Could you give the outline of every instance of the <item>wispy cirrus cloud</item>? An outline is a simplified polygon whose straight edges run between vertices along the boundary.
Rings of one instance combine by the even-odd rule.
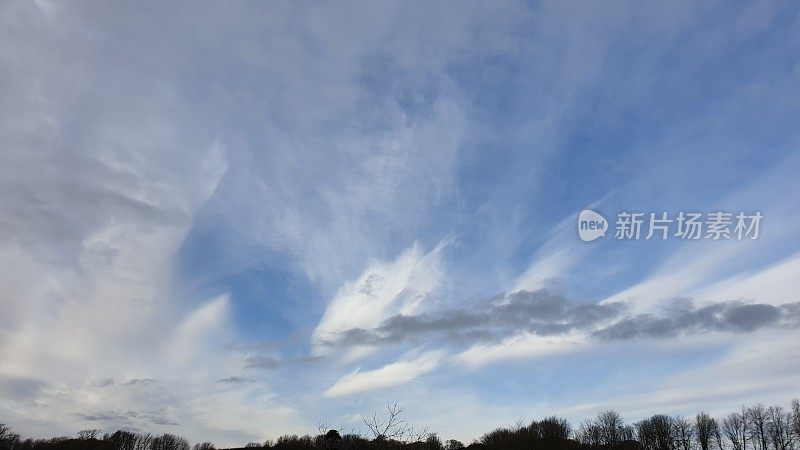
[[[417,356],[413,356],[387,364],[377,369],[366,371],[359,370],[344,376],[336,381],[333,385],[322,394],[326,397],[337,397],[378,390],[413,381],[420,376],[432,371],[438,367],[444,355],[442,351],[428,351]]]
[[[784,158],[796,151],[797,31],[790,7],[778,4],[582,5],[561,2],[480,4],[340,3],[334,5],[298,3],[164,5],[141,7],[39,2],[4,2],[0,8],[0,264],[0,386],[3,417],[30,435],[66,434],[87,426],[139,427],[232,444],[265,439],[270,432],[308,432],[322,413],[343,418],[342,398],[367,392],[364,405],[383,402],[384,389],[396,390],[425,414],[464,441],[483,431],[488,410],[497,424],[531,412],[530,402],[589,414],[611,395],[642,405],[649,402],[676,410],[701,393],[692,380],[666,373],[650,374],[649,396],[609,376],[631,347],[647,348],[639,361],[626,360],[625,371],[646,369],[649,350],[714,339],[714,356],[680,355],[668,369],[732,383],[703,383],[714,402],[757,385],[770,392],[791,392],[795,368],[789,359],[796,335],[797,209],[797,161]],[[608,192],[600,206],[654,208],[659,205],[765,209],[768,226],[759,242],[735,246],[586,246],[574,239],[570,215]],[[558,356],[578,355],[590,367],[595,349],[610,363],[590,374],[597,393],[590,404],[574,400],[586,383],[574,366],[557,366]],[[432,375],[466,368],[476,371],[475,383],[441,387]],[[492,373],[492,364],[512,359],[525,379],[515,385],[513,372]],[[526,391],[531,373],[537,375],[537,391]],[[748,370],[750,345],[761,353]],[[775,330],[776,351],[769,348],[768,332]],[[542,356],[555,356],[538,372]]]

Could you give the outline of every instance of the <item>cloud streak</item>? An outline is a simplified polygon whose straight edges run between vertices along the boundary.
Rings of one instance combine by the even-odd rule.
[[[341,378],[335,382],[333,386],[326,390],[323,395],[329,398],[345,396],[382,389],[409,382],[424,374],[432,371],[438,367],[443,357],[443,351],[429,351],[418,356],[400,360],[371,371],[356,371]]]

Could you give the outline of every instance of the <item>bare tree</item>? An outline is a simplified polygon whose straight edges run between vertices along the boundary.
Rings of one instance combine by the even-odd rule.
[[[568,439],[571,434],[571,424],[565,419],[553,416],[543,419],[538,422],[540,435],[541,439],[548,441],[564,441]]]
[[[796,439],[800,440],[800,400],[794,399],[791,403],[791,410],[792,408],[791,416],[792,428]]]
[[[444,446],[445,450],[460,450],[465,448],[465,445],[461,442],[457,440],[453,439],[451,439],[446,442]]]
[[[119,430],[107,436],[103,439],[110,442],[115,450],[137,450],[137,442],[140,437],[138,434],[130,431],[123,430]]]
[[[767,408],[762,404],[758,404],[747,408],[746,412],[748,419],[749,436],[756,450],[768,450],[768,446],[767,417]]]
[[[619,413],[613,410],[606,410],[597,415],[596,421],[599,428],[602,445],[613,446],[625,440],[632,438],[632,432],[628,429]]]
[[[747,450],[748,434],[748,415],[746,409],[743,408],[742,412],[734,412],[725,417],[722,422],[722,433],[730,444],[732,450]]]
[[[515,421],[511,428],[512,431],[517,432],[527,427],[526,421],[524,418],[520,417],[515,420]]]
[[[320,420],[317,424],[317,435],[323,435],[328,432],[329,429],[328,424],[326,421]]]
[[[659,414],[640,421],[634,424],[638,440],[645,450],[673,450],[675,441],[673,436],[674,428],[674,419],[666,415]]]
[[[714,430],[714,441],[716,444],[718,449],[722,450],[726,448],[724,446],[723,435],[717,423],[717,425]],[[715,423],[716,425],[716,420]]]
[[[373,435],[375,439],[379,440],[392,439],[403,440],[409,433],[413,431],[411,427],[402,416],[404,409],[396,402],[387,405],[387,414],[385,418],[381,418],[377,413],[373,413],[369,419],[363,419],[366,426]]]
[[[595,419],[591,418],[586,420],[581,423],[576,434],[576,437],[579,442],[590,447],[595,448],[600,446],[602,442],[600,428]]]
[[[441,440],[436,433],[428,433],[425,442],[428,450],[444,450],[444,446]]]
[[[673,440],[675,448],[682,450],[692,450],[695,437],[694,428],[689,419],[681,417],[676,417],[673,422]]]
[[[429,427],[424,427],[420,429],[416,429],[413,427],[409,426],[405,437],[412,442],[418,442],[427,441],[432,435],[429,430]],[[435,432],[433,435],[435,436]]]
[[[78,432],[77,437],[79,440],[92,440],[97,439],[101,431],[102,430],[94,429],[89,429],[85,430],[82,430]]]
[[[634,435],[633,429],[625,424],[618,412],[610,410],[600,412],[595,418],[582,422],[576,434],[577,441],[592,447],[609,446],[613,446],[623,441],[633,439]]]
[[[210,442],[205,442],[201,443],[197,443],[193,448],[193,450],[214,450],[216,449],[214,445]]]
[[[6,440],[13,434],[10,427],[2,423],[0,423],[0,443],[5,443]]]
[[[710,450],[711,446],[719,432],[717,424],[714,418],[713,418],[705,412],[701,412],[696,415],[694,424],[695,428],[695,435],[701,450]]]
[[[135,450],[150,450],[152,446],[154,438],[151,434],[147,433],[143,434],[137,436],[135,447]]]
[[[792,428],[792,415],[784,411],[782,407],[778,406],[772,406],[766,411],[768,421],[767,428],[767,434],[772,445],[775,450],[790,450],[794,448],[795,437]]]
[[[19,444],[21,439],[19,435],[13,432],[12,429],[4,424],[0,423],[0,449],[4,449],[6,448],[10,449],[14,448]]]
[[[191,447],[188,441],[184,438],[171,434],[165,434],[160,436],[153,438],[150,445],[150,450],[190,450]]]

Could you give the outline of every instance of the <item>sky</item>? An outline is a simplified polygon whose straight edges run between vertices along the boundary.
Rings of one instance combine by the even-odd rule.
[[[0,419],[24,435],[39,437],[126,428],[232,445],[327,427],[365,433],[361,418],[399,400],[410,423],[468,442],[491,428],[556,414],[576,422],[612,407],[630,421],[658,412],[671,414],[724,413],[746,403],[786,404],[800,394],[800,234],[800,10],[791,2],[280,2],[70,2],[10,0],[0,3],[0,383]],[[614,235],[621,212],[683,213],[761,213],[758,239],[617,239]],[[589,208],[608,221],[606,235],[588,243],[578,238],[578,214]]]

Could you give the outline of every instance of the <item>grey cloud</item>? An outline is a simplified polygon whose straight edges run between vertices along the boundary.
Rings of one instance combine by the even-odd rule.
[[[245,368],[255,368],[274,369],[279,368],[282,364],[282,362],[276,358],[264,356],[258,356],[252,357],[246,359]]]
[[[90,413],[76,413],[75,416],[84,421],[95,422],[110,422],[129,425],[134,423],[138,423],[144,425],[148,424],[167,425],[173,426],[180,424],[157,411],[147,410],[138,412],[133,410],[121,411],[110,410]]]
[[[226,344],[225,348],[230,351],[255,352],[265,351],[266,352],[278,350],[281,342],[276,340],[267,340],[254,343],[231,342]]]
[[[125,384],[128,385],[148,385],[153,383],[157,380],[150,378],[133,378],[135,379],[131,379]]]
[[[123,421],[127,420],[132,417],[128,414],[119,413],[111,411],[109,412],[100,412],[88,414],[80,413],[75,415],[80,419],[86,421]]]
[[[759,328],[763,326],[777,322],[780,318],[781,314],[779,309],[773,306],[764,304],[754,304],[750,305],[739,305],[726,311],[724,317],[725,322],[729,325],[741,331],[751,331]]]
[[[497,339],[514,332],[525,331],[541,335],[557,335],[580,329],[588,329],[620,316],[627,309],[622,303],[594,304],[570,302],[562,296],[545,290],[531,291],[522,291],[490,299],[476,309],[444,311],[436,315],[425,315],[413,316],[397,315],[387,320],[379,327],[373,330],[353,329],[344,332],[336,342],[337,345],[375,344],[395,342],[433,334],[443,335],[447,339],[458,341],[484,341]]]
[[[36,379],[21,377],[0,375],[0,396],[7,399],[19,401],[31,399],[37,396],[41,389],[45,387],[46,383]]]
[[[156,411],[150,410],[140,411],[142,412],[128,411],[126,414],[130,417],[145,423],[150,423],[160,425],[180,425],[178,422],[163,415],[164,408],[161,408]]]
[[[279,359],[267,356],[254,356],[246,359],[245,364],[245,368],[252,369],[277,369],[289,366],[297,365],[312,364],[324,360],[324,357],[318,356],[312,356],[295,358]]]
[[[163,425],[174,426],[178,426],[181,424],[175,421],[163,418],[156,418],[152,420],[152,424]]]
[[[794,302],[781,305],[780,308],[781,316],[785,323],[789,326],[797,327],[800,326],[800,302]]]
[[[234,384],[250,382],[254,381],[253,379],[235,376],[231,376],[231,377],[222,378],[217,380],[218,383],[227,383]]]
[[[438,338],[464,343],[495,341],[520,332],[525,332],[543,336],[561,335],[574,331],[586,332],[603,341],[627,340],[641,338],[666,338],[686,334],[713,332],[751,332],[766,326],[797,326],[800,322],[800,303],[790,303],[779,306],[739,301],[714,303],[709,305],[696,307],[690,299],[678,299],[668,302],[659,314],[630,314],[627,306],[621,303],[590,304],[571,301],[561,295],[544,290],[515,292],[494,298],[471,310],[447,310],[434,315],[395,315],[375,329],[353,329],[343,332],[335,342],[323,342],[328,345],[373,345],[393,343],[409,340]]]
[[[722,332],[751,332],[766,326],[778,324],[785,317],[787,322],[791,320],[791,314],[784,312],[791,310],[764,304],[748,304],[738,301],[736,302],[721,302],[696,309],[689,307],[667,310],[667,317],[658,317],[651,315],[639,315],[623,318],[609,327],[596,331],[595,336],[604,340],[624,340],[644,337],[649,338],[663,338],[686,334],[709,332],[717,331]]]
[[[114,380],[111,378],[106,378],[108,379],[99,380],[92,383],[92,386],[95,387],[101,388],[106,387],[113,385],[114,385]]]

